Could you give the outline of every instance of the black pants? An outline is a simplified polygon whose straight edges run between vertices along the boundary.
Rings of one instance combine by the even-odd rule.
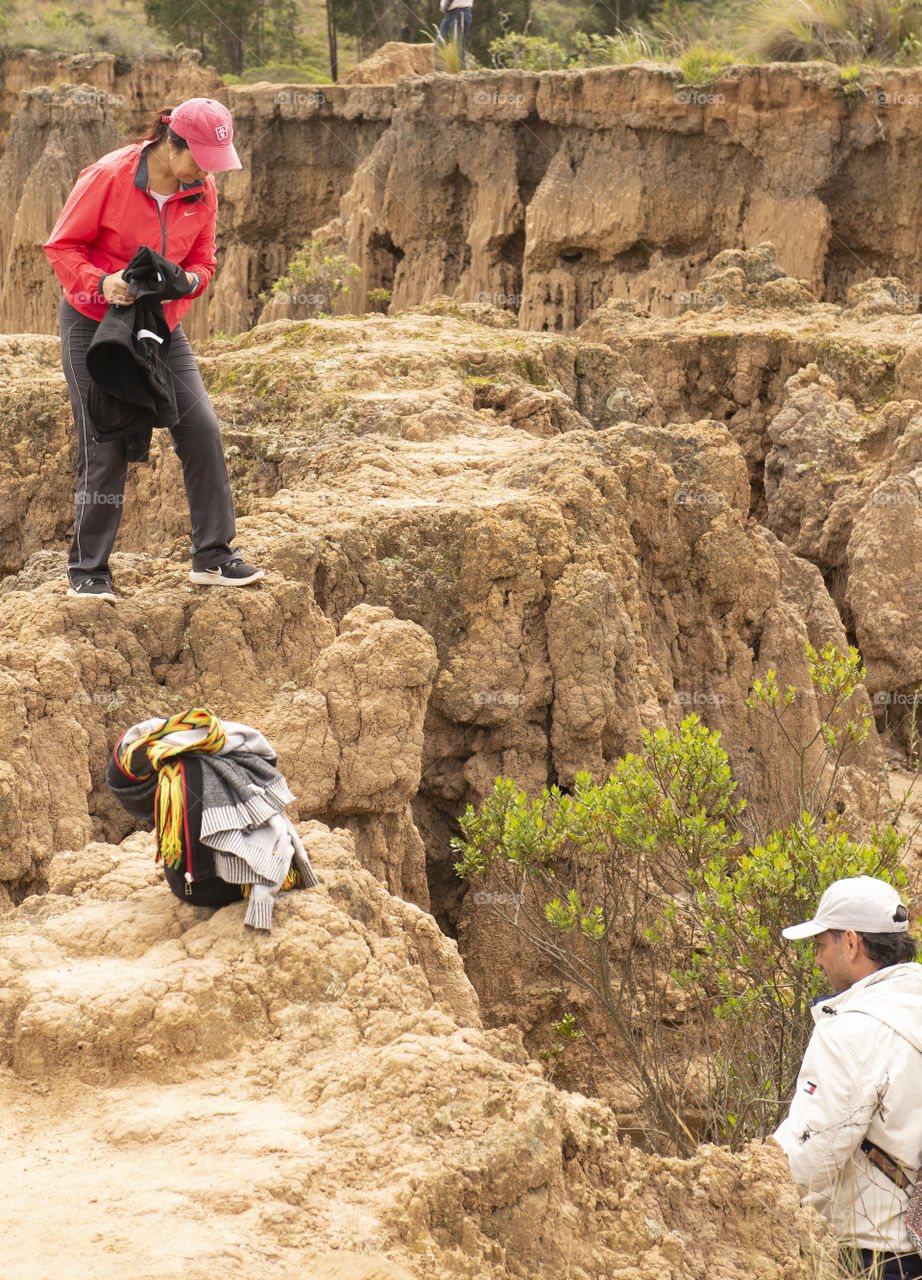
[[[860,1265],[866,1269],[858,1274],[862,1276],[866,1275],[869,1280],[922,1280],[922,1256],[916,1253],[900,1255],[889,1253],[875,1253],[870,1250],[857,1250]]]
[[[90,379],[86,366],[86,352],[99,322],[88,319],[63,299],[60,312],[63,369],[69,389],[77,433],[77,493],[75,528],[69,559],[69,579],[74,586],[92,576],[109,576],[108,560],[120,522],[127,466],[122,442],[101,443],[94,440],[88,425],[86,402]],[[235,557],[230,546],[235,534],[235,514],[218,421],[209,400],[192,351],[181,325],[173,330],[169,359],[180,417],[171,433],[175,450],[180,459],[191,520],[193,569],[211,569]]]

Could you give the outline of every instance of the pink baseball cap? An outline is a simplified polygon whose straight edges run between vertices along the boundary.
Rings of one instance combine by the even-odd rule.
[[[194,98],[184,102],[173,111],[169,119],[170,129],[186,141],[196,163],[201,169],[212,172],[241,169],[242,165],[233,145],[233,122],[229,110],[219,102],[208,98]]]

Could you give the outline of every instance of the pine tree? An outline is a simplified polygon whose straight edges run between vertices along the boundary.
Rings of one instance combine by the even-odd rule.
[[[173,40],[200,49],[205,61],[220,71],[240,75],[246,66],[258,66],[280,54],[290,61],[297,57],[299,51],[293,48],[297,11],[296,0],[224,0],[219,8],[204,0],[143,0],[147,16]]]

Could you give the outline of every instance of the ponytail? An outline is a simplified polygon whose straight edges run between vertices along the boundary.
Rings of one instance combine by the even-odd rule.
[[[134,139],[134,143],[157,142],[166,137],[171,141],[177,150],[188,149],[188,142],[171,129],[169,123],[172,113],[172,108],[164,108],[153,113],[149,118],[142,133]]]

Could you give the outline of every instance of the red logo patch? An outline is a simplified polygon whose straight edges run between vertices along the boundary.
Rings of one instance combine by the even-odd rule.
[[[216,136],[218,140],[225,140],[228,136],[228,127],[225,125],[220,125],[215,128]]]
[[[805,1091],[809,1094],[814,1094],[817,1089],[817,1083],[808,1081],[805,1087]]]

